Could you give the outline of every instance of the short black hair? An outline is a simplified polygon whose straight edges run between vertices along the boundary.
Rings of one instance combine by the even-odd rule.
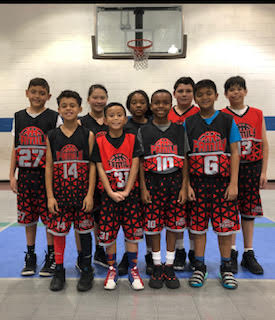
[[[39,77],[31,79],[28,85],[28,89],[32,86],[40,86],[46,89],[49,94],[50,92],[50,88],[48,82],[43,78],[37,78]]]
[[[89,97],[93,92],[94,90],[99,89],[103,90],[106,94],[108,98],[108,94],[107,90],[103,85],[99,84],[94,84],[90,86],[88,92],[88,99]]]
[[[201,89],[204,88],[210,88],[214,90],[215,94],[217,94],[217,89],[216,85],[213,80],[208,79],[204,79],[202,80],[201,80],[195,84],[194,93],[195,96],[196,94],[196,92]]]
[[[150,103],[149,98],[146,92],[140,89],[132,92],[128,95],[126,102],[126,106],[129,111],[130,111],[130,106],[132,97],[136,94],[141,94],[144,98],[146,102],[147,107],[147,111],[145,112],[145,116],[151,116],[152,114],[152,112],[150,108]]]
[[[151,102],[152,104],[152,100],[154,96],[155,95],[159,93],[166,93],[170,96],[171,100],[171,104],[173,100],[172,94],[167,90],[165,89],[159,89],[157,90],[152,94],[151,98]]]
[[[126,117],[126,112],[125,107],[120,103],[116,102],[112,102],[108,104],[104,107],[104,116],[106,117],[107,110],[112,107],[115,106],[120,106],[123,110],[125,114]]]
[[[59,107],[60,103],[60,102],[62,98],[72,98],[76,99],[77,102],[79,106],[81,106],[82,100],[82,99],[79,94],[75,91],[69,90],[65,90],[60,93],[60,94],[57,98],[57,103]]]
[[[246,90],[246,82],[244,78],[240,76],[233,76],[226,80],[225,84],[224,85],[224,89],[226,94],[227,92],[230,88],[231,87],[235,85],[237,85],[239,86],[245,90]]]
[[[194,92],[195,83],[194,80],[190,77],[182,77],[180,78],[175,82],[174,87],[174,91],[176,91],[176,90],[180,84],[188,85],[189,83],[192,87]]]

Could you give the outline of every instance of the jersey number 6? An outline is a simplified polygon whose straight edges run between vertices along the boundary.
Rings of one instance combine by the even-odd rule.
[[[213,175],[218,173],[218,157],[216,156],[206,156],[204,159],[204,170],[205,174],[209,175]]]

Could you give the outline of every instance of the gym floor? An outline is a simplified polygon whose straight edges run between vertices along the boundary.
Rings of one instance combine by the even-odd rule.
[[[49,290],[50,279],[37,276],[23,279],[20,274],[24,261],[25,242],[24,229],[16,225],[16,197],[9,189],[7,183],[0,183],[0,247],[1,251],[0,266],[0,309],[1,319],[6,320],[26,319],[30,320],[39,319],[71,320],[80,319],[143,319],[202,319],[209,320],[220,319],[224,320],[247,319],[274,319],[275,309],[275,275],[274,271],[275,257],[274,250],[275,246],[275,211],[274,183],[269,183],[266,189],[261,191],[265,218],[255,220],[255,239],[254,246],[257,258],[264,268],[265,272],[263,276],[255,276],[244,270],[239,265],[239,272],[237,276],[239,283],[239,289],[231,291],[225,289],[219,284],[218,273],[219,258],[216,238],[209,228],[206,255],[206,263],[209,268],[209,278],[201,289],[190,288],[188,284],[189,271],[178,272],[181,284],[180,288],[172,291],[164,286],[161,290],[153,290],[148,285],[148,278],[144,273],[144,258],[145,246],[142,242],[139,251],[139,268],[145,283],[145,290],[138,292],[133,291],[130,287],[126,276],[120,279],[117,289],[110,292],[103,290],[103,285],[106,269],[96,267],[94,285],[90,292],[79,293],[76,289],[78,275],[73,265],[77,257],[72,230],[68,236],[65,258],[65,265],[67,273],[66,287],[63,291],[55,293]],[[38,226],[36,249],[40,266],[43,262],[45,243],[45,234],[43,226]],[[124,251],[123,238],[121,234],[118,243],[118,262]],[[237,237],[237,244],[239,251],[239,263],[242,255],[242,236],[240,232]],[[185,232],[185,241],[187,251],[189,246],[187,232]]]

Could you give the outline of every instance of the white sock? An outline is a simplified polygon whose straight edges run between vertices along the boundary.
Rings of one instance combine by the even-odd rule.
[[[248,252],[250,250],[254,251],[253,250],[253,248],[244,248],[244,252]]]
[[[189,250],[193,250],[194,251],[195,250],[194,241],[195,240],[191,240],[189,239],[190,246]]]
[[[157,252],[152,252],[152,258],[155,266],[156,265],[161,265],[161,252],[159,251]]]
[[[164,264],[168,265],[172,265],[174,263],[175,255],[175,251],[171,252],[170,251],[166,251],[166,263]]]
[[[176,249],[179,249],[180,250],[184,248],[184,239],[177,239],[176,242],[176,246],[175,244]]]
[[[232,245],[231,248],[232,249],[236,251],[237,251],[236,245]]]

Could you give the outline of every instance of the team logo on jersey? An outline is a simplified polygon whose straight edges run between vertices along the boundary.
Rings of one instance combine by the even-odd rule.
[[[22,145],[28,145],[45,146],[46,144],[46,137],[44,133],[40,128],[33,126],[23,129],[19,134],[19,144]]]
[[[169,139],[165,138],[161,138],[153,145],[151,145],[151,154],[157,154],[161,153],[168,154],[178,154],[178,146],[173,144]]]
[[[224,152],[226,148],[226,141],[225,137],[224,139],[221,138],[221,134],[215,131],[210,131],[202,134],[198,139],[199,140],[193,140],[193,153],[198,152],[196,153],[203,152],[215,152],[220,151]]]
[[[120,153],[112,156],[110,160],[108,162],[110,167],[115,169],[130,168],[130,162],[127,156],[122,153]]]
[[[255,128],[251,127],[249,124],[243,123],[239,123],[238,126],[238,128],[240,132],[242,139],[253,137],[255,137]]]
[[[83,151],[81,150],[79,151],[75,145],[71,144],[67,144],[60,150],[62,151],[56,151],[56,155],[57,161],[61,161],[76,160],[83,160]]]

